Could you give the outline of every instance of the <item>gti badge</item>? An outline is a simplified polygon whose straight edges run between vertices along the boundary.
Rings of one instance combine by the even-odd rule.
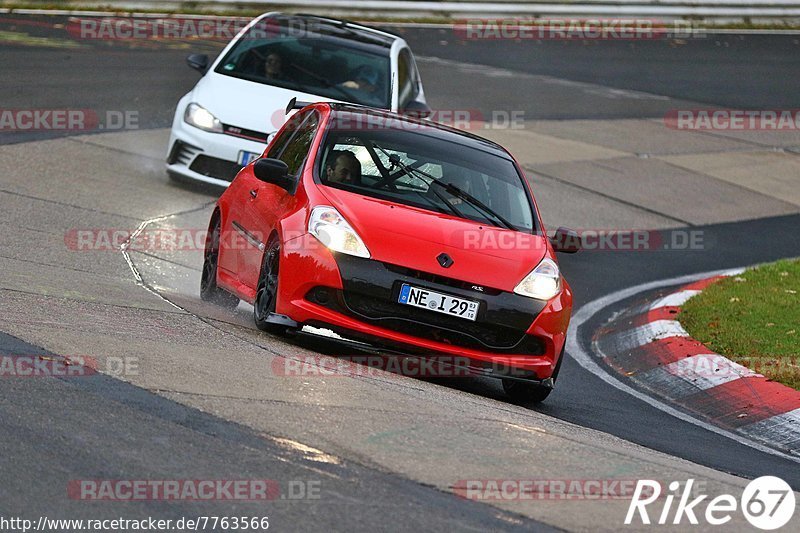
[[[484,287],[476,285],[472,285],[471,287],[472,289],[480,292],[484,292]]]
[[[453,260],[449,255],[445,253],[440,253],[436,258],[439,264],[444,268],[448,268],[453,265],[454,261]]]

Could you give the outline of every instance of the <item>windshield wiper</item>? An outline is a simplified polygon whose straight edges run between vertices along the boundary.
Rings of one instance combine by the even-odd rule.
[[[373,146],[379,150],[389,158],[389,162],[398,167],[405,173],[409,175],[416,173],[417,177],[422,176],[430,180],[429,187],[433,184],[443,188],[453,196],[457,197],[482,211],[487,214],[502,226],[507,229],[517,231],[517,228],[501,215],[467,192],[452,184],[448,183],[417,168],[411,167],[402,162],[397,154],[390,154],[379,146],[373,143]],[[432,189],[437,196],[444,201],[448,208],[462,218],[467,218],[446,199],[443,196]]]

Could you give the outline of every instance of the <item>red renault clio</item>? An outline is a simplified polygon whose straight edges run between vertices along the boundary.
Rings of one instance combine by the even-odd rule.
[[[455,356],[466,359],[476,374],[502,378],[505,392],[518,401],[543,401],[552,390],[560,368],[572,303],[571,290],[559,269],[554,251],[575,252],[581,245],[576,233],[560,228],[552,240],[547,238],[533,196],[519,165],[506,150],[494,142],[435,123],[350,104],[318,103],[303,106],[283,127],[260,158],[243,168],[219,199],[210,221],[201,282],[201,298],[234,308],[241,298],[254,306],[255,325],[273,334],[301,330],[327,330],[340,338],[414,356]]]

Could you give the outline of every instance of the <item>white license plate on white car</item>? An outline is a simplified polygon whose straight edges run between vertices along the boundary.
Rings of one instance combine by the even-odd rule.
[[[260,157],[261,154],[245,151],[239,151],[238,161],[242,166],[246,166],[254,160]]]
[[[444,314],[474,321],[476,321],[479,302],[455,297],[406,284],[402,284],[398,302],[401,304],[409,305],[434,311]]]

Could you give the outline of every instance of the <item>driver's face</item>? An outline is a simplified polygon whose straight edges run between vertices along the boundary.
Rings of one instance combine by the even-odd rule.
[[[327,177],[329,181],[340,183],[353,183],[353,179],[357,175],[358,171],[354,163],[349,158],[339,155],[334,166],[328,166],[327,171]]]
[[[264,67],[265,73],[268,77],[272,77],[277,76],[281,73],[282,67],[282,60],[280,56],[276,53],[271,53],[266,58]]]

